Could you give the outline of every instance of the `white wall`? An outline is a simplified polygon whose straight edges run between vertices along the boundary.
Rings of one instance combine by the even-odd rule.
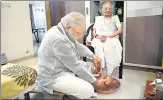
[[[146,16],[161,15],[162,13],[163,1],[127,1],[127,17],[131,17],[142,16]]]
[[[46,18],[45,5],[45,1],[30,1],[30,4],[33,4],[33,9],[34,19],[36,27],[37,28],[45,28],[47,32],[47,30],[46,28],[47,28],[46,22]]]
[[[86,22],[86,28],[85,26],[86,30],[87,30],[91,23],[90,22],[90,1],[85,1],[85,10]],[[86,13],[87,11],[86,10],[88,7],[88,14]]]
[[[163,5],[163,1],[127,1],[127,10],[131,10],[142,9],[151,8],[158,7],[162,7]]]
[[[7,56],[9,60],[13,60],[27,56],[32,55],[34,54],[32,38],[32,34],[30,18],[29,7],[29,1],[9,1],[9,2],[11,5],[11,7],[2,7],[1,10],[1,46],[1,53],[6,53]],[[27,53],[25,52],[30,51]]]

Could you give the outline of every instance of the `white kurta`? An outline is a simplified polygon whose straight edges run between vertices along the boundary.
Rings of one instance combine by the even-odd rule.
[[[41,43],[38,54],[37,75],[37,79],[36,81],[37,85],[35,89],[35,91],[40,91],[44,90],[48,92],[49,93],[53,94],[53,90],[77,97],[77,98],[82,99],[87,99],[94,95],[94,87],[90,84],[95,82],[97,80],[96,79],[90,71],[89,69],[90,69],[87,63],[81,60],[80,61],[80,56],[90,57],[91,58],[93,54],[87,47],[82,44],[81,44],[75,40],[71,34],[66,32],[61,22],[56,26],[52,27],[45,35]]]
[[[101,39],[94,38],[91,43],[95,50],[95,54],[101,58],[102,62],[102,68],[107,67],[107,74],[111,74],[115,68],[119,66],[121,61],[122,46],[121,45],[119,40],[119,36],[117,36],[113,38],[107,38],[105,42],[104,43],[99,40]],[[100,16],[96,17],[96,22],[95,20],[94,28],[96,29],[96,33],[100,36],[102,35],[109,36],[115,32],[116,32],[118,27],[122,26],[117,15],[115,16],[114,16],[110,19],[108,20],[104,19],[104,16]]]

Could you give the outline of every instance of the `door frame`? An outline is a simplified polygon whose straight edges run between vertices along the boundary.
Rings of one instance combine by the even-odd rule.
[[[51,16],[50,11],[49,0],[47,0],[45,2],[45,6],[46,16],[47,28],[48,31],[52,26],[51,23]]]

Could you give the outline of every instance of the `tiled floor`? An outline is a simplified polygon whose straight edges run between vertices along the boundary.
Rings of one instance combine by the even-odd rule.
[[[144,89],[146,80],[153,80],[155,75],[154,73],[150,72],[139,71],[128,69],[124,69],[123,72],[123,79],[121,79],[121,88],[117,91],[115,93],[109,94],[98,94],[98,99],[144,99]],[[32,59],[28,59],[23,61],[16,62],[14,63],[25,65],[32,66],[30,67],[36,68],[36,66],[37,58],[30,58]],[[45,98],[46,97],[42,95],[43,96],[41,97],[42,96],[40,95],[38,96],[37,97],[41,98]],[[51,98],[51,97],[47,95],[46,98]],[[35,96],[36,97],[36,94]]]
[[[38,55],[38,50],[40,46],[40,43],[33,42],[34,52],[34,56],[37,57]]]
[[[45,30],[40,30],[38,33],[39,43],[36,42],[36,39],[33,33],[32,35],[33,41],[34,51],[34,55],[37,56],[38,50],[38,49],[43,38],[45,34],[45,31],[44,33]]]

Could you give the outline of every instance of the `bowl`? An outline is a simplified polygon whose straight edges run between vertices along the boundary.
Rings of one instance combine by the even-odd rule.
[[[105,76],[106,79],[108,79],[108,83],[103,86],[102,88],[98,88],[96,91],[97,93],[104,94],[109,94],[114,92],[118,90],[119,90],[119,89],[121,85],[121,84],[118,78],[111,76]],[[110,77],[111,77],[111,78],[110,79]]]

